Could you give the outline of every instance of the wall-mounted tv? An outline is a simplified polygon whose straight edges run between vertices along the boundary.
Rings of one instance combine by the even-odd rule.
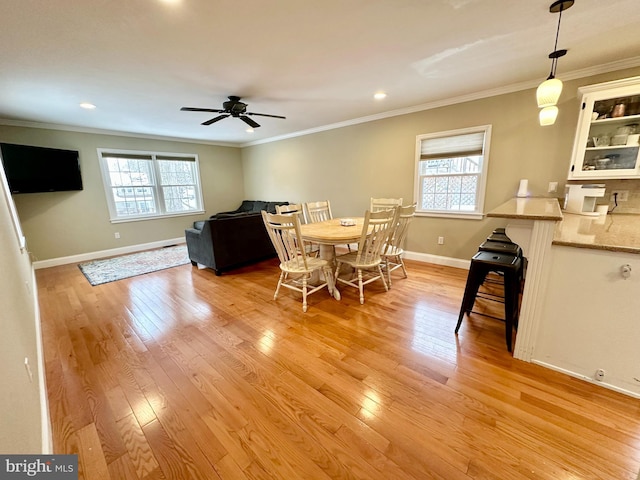
[[[78,151],[57,149],[42,147],[0,143],[0,152],[4,168],[11,193],[29,193],[83,190]]]

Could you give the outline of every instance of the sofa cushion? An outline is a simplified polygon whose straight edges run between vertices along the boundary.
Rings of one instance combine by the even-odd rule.
[[[266,209],[267,213],[275,214],[276,212],[276,206],[281,205],[289,205],[289,202],[267,202]]]
[[[266,210],[268,202],[264,201],[254,201],[254,203],[252,211],[258,213],[262,211],[262,210]]]
[[[226,218],[251,214],[259,214],[262,210],[266,210],[267,212],[275,214],[277,205],[288,205],[290,202],[270,202],[255,200],[244,200],[238,209],[231,211],[219,212],[209,217],[212,219]]]
[[[241,206],[234,212],[238,213],[245,212],[249,212],[254,210],[254,205],[255,201],[249,200],[243,200]],[[232,212],[228,212],[226,213],[230,213]]]
[[[194,228],[198,230],[202,230],[204,226],[205,222],[206,221],[196,221],[195,223],[194,221],[193,228]]]

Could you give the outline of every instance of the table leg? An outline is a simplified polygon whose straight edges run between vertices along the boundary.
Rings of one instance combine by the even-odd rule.
[[[328,261],[329,265],[333,268],[335,267],[335,246],[326,244],[320,244],[320,258]]]
[[[319,249],[320,258],[326,260],[332,272],[335,270],[335,246],[327,244],[319,244],[320,250]],[[332,278],[329,283],[333,283],[333,295],[336,300],[340,300],[341,296],[339,291],[335,283]]]

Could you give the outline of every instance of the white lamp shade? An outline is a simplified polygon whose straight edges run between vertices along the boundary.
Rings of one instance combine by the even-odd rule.
[[[539,113],[539,122],[541,126],[553,125],[555,122],[559,111],[557,106],[550,106],[542,109]]]
[[[561,80],[554,78],[546,80],[539,85],[536,92],[538,107],[542,108],[556,105],[561,94],[563,85]]]

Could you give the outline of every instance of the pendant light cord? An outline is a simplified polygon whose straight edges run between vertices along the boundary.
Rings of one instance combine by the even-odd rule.
[[[557,51],[558,40],[562,14],[563,8],[562,10],[562,6],[559,11],[559,17],[556,34],[554,48],[552,54]],[[552,62],[550,76],[547,78],[550,79],[555,78],[555,75],[557,66],[558,56],[552,56]]]

